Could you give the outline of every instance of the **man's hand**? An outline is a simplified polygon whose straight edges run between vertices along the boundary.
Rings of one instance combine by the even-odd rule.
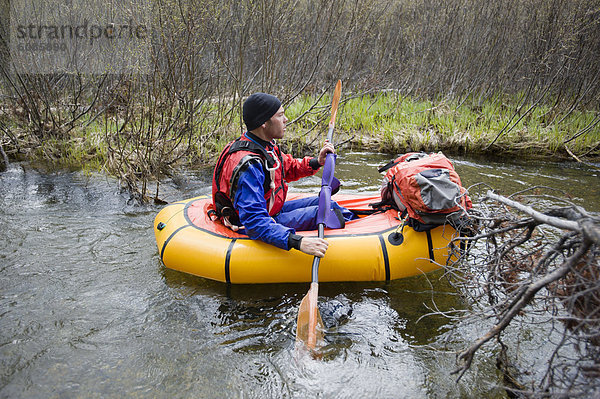
[[[329,244],[323,239],[316,237],[308,237],[304,236],[300,243],[300,251],[310,255],[316,256],[320,258],[324,256]]]
[[[321,166],[323,166],[325,162],[326,156],[329,153],[335,153],[334,145],[327,140],[326,140],[322,148],[319,153],[318,157],[318,161]]]

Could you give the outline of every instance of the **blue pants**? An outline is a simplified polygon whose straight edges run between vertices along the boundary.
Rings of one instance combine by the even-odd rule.
[[[274,218],[276,222],[288,227],[294,228],[297,231],[317,230],[317,224],[316,220],[318,210],[319,196],[314,197],[302,198],[285,202],[281,210]],[[335,202],[331,202],[332,209],[339,209],[341,212],[345,220],[347,221],[357,218],[350,210],[340,206]]]

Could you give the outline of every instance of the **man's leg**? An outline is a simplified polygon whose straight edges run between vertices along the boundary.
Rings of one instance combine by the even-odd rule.
[[[275,221],[285,226],[293,228],[298,231],[316,230],[317,226],[316,222],[316,218],[318,210],[318,197],[308,197],[285,202],[279,214],[274,217]]]
[[[283,207],[280,213],[274,218],[277,222],[286,226],[291,227],[299,231],[316,230],[317,228],[316,218],[318,210],[319,197],[307,197],[286,202]],[[332,201],[331,205],[333,209],[339,209],[346,222],[347,221],[355,219],[356,217],[351,211],[343,207],[339,206],[336,202]]]

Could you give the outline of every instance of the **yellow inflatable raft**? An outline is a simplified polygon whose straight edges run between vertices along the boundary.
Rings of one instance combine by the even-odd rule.
[[[215,222],[206,214],[212,207],[211,197],[197,197],[168,205],[155,217],[154,228],[159,254],[166,267],[206,278],[229,283],[263,283],[310,282],[312,257],[296,250],[286,251],[234,232],[219,222]],[[417,232],[407,226],[400,230],[401,222],[396,211],[391,210],[365,216],[346,223],[345,229],[325,230],[325,238],[330,244],[325,256],[320,263],[319,282],[346,281],[386,281],[430,272],[445,264],[449,255],[449,242],[458,233],[449,225],[437,227],[429,232]],[[337,194],[335,200],[341,205],[353,210],[369,210],[368,204],[380,200],[376,195],[371,197]],[[316,237],[316,230],[297,234]],[[288,199],[299,198],[302,194],[289,194]]]

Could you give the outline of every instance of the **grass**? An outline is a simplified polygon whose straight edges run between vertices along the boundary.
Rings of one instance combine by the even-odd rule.
[[[351,97],[341,102],[336,125],[336,131],[353,136],[352,145],[357,148],[397,153],[412,150],[459,152],[467,154],[522,155],[532,157],[568,157],[563,141],[592,124],[597,112],[581,110],[569,113],[546,105],[539,105],[526,112],[531,106],[527,104],[519,107],[519,96],[504,97],[479,103],[469,99],[460,103],[456,100],[429,101],[406,97],[394,92],[387,92],[374,95]],[[600,142],[600,125],[596,125],[584,135],[568,144],[572,153],[586,153],[596,159],[600,157],[600,151],[596,148]],[[287,115],[292,120],[307,111],[312,103],[309,99],[304,98],[288,107]],[[329,99],[323,98],[306,119],[311,123],[325,119],[322,114],[326,111]],[[309,127],[305,124],[299,124],[293,128],[296,135]]]
[[[354,149],[398,153],[409,151],[440,151],[457,154],[508,156],[520,155],[526,157],[571,158],[565,147],[566,140],[593,124],[598,111],[578,110],[568,113],[558,107],[539,105],[526,114],[531,105],[519,105],[519,96],[501,96],[482,102],[469,98],[460,102],[452,99],[424,100],[406,96],[394,91],[362,95],[345,94],[341,102],[336,123],[336,143]],[[10,120],[10,114],[3,113],[4,123],[19,133],[12,136],[24,138],[18,147],[25,157],[34,160],[45,159],[62,166],[96,170],[107,169],[110,153],[107,137],[113,137],[119,126],[113,119],[79,120],[80,125],[63,136],[38,138],[33,132],[27,133],[27,127]],[[214,103],[208,103],[198,109],[194,117],[197,121],[189,134],[190,150],[186,159],[191,164],[212,163],[222,148],[240,134],[239,117],[235,110],[224,118],[223,111],[216,108]],[[324,138],[330,111],[330,98],[324,96],[318,101],[314,96],[302,96],[286,106],[286,114],[291,122],[282,146],[288,151],[298,156],[315,151]],[[149,134],[142,129],[148,124],[141,116],[129,126],[138,133],[125,131],[118,134],[118,142],[125,148],[130,147],[119,156],[138,154],[141,147],[146,153],[162,151],[175,159],[176,131]],[[588,159],[600,160],[600,125],[596,124],[580,137],[568,143],[569,151],[577,155],[586,154]],[[126,166],[131,173],[139,173],[136,163],[151,162],[155,164],[140,168],[150,173],[168,160],[129,159],[124,163],[112,153],[112,161]],[[5,149],[10,144],[4,141]]]
[[[335,144],[340,148],[397,154],[409,151],[443,151],[449,155],[481,155],[506,157],[568,159],[585,156],[585,160],[600,160],[600,128],[598,111],[582,110],[567,112],[563,109],[542,105],[519,104],[519,96],[501,97],[486,101],[441,99],[433,101],[409,97],[391,91],[376,94],[354,95],[346,93],[341,102],[336,123]],[[146,201],[152,194],[157,201],[160,181],[182,165],[214,164],[219,153],[228,142],[238,137],[241,131],[239,110],[226,103],[227,110],[218,108],[214,102],[207,102],[198,106],[192,116],[180,112],[176,104],[163,110],[136,104],[126,118],[117,112],[101,114],[98,118],[83,117],[67,130],[60,130],[65,124],[51,124],[56,120],[68,120],[68,111],[57,107],[51,109],[53,116],[34,126],[20,113],[11,114],[8,107],[0,107],[0,125],[7,133],[0,143],[11,157],[92,173],[100,171],[117,177],[134,197]],[[330,115],[330,97],[301,96],[286,106],[286,114],[290,122],[285,138],[279,142],[284,150],[296,156],[315,153],[324,139]],[[570,141],[579,132],[585,133]]]

